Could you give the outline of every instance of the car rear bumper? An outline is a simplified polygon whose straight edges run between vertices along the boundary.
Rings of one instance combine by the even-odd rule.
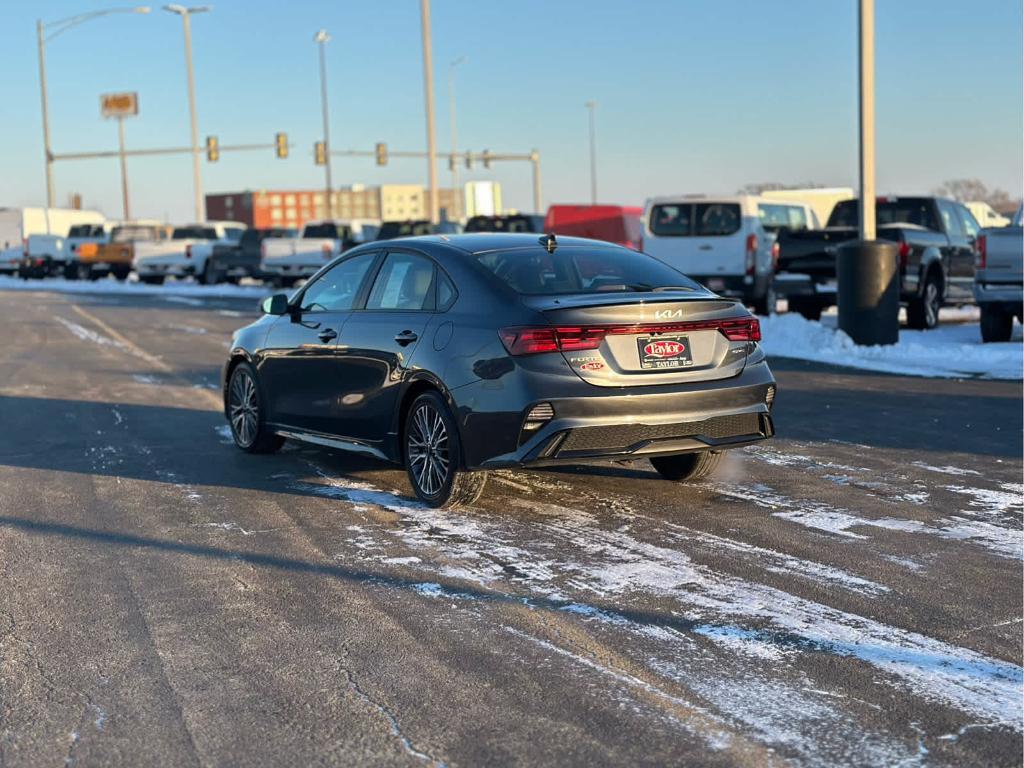
[[[974,294],[977,304],[1003,304],[1020,306],[1024,298],[1024,283],[993,283],[975,282],[974,287]]]
[[[167,263],[155,263],[137,262],[135,265],[135,271],[140,277],[163,276],[181,277],[192,276],[196,275],[196,266],[193,264]]]
[[[471,384],[453,393],[459,413],[468,413],[461,425],[464,463],[470,468],[493,468],[572,463],[588,460],[615,460],[737,447],[769,438],[775,433],[769,403],[774,394],[775,380],[765,361],[748,364],[741,374],[729,379],[666,387],[659,386],[604,389],[581,383],[576,392],[530,400],[515,412],[486,410],[470,402],[478,397],[492,397],[484,383]],[[541,403],[551,404],[552,418],[533,430],[524,429],[528,412]]]

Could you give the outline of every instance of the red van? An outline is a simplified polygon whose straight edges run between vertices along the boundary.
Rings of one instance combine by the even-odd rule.
[[[641,249],[642,230],[641,219],[643,211],[642,207],[633,207],[613,205],[572,205],[556,204],[548,209],[544,225],[544,232],[558,235],[575,236],[603,240],[637,250]]]

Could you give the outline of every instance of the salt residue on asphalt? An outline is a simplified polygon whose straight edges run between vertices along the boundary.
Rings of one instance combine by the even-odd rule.
[[[0,275],[0,290],[19,291],[41,291],[70,294],[149,296],[165,296],[170,301],[180,301],[180,297],[213,298],[261,298],[273,292],[273,287],[257,285],[245,286],[229,284],[204,285],[183,281],[170,281],[161,286],[109,279],[93,281],[70,281],[60,278],[41,280],[22,280]]]
[[[795,313],[760,317],[763,338],[762,345],[769,358],[777,356],[820,362],[873,371],[943,378],[976,377],[998,379],[1021,379],[1024,368],[1024,358],[1021,325],[1015,324],[1012,342],[982,344],[978,324],[944,324],[933,330],[917,331],[900,328],[898,344],[883,346],[856,346],[844,332],[835,329],[836,316],[824,316],[821,322],[810,321]]]

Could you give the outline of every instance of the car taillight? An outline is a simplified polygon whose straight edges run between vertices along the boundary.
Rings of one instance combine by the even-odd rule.
[[[977,268],[982,269],[986,268],[987,258],[987,236],[984,234],[979,234],[975,242],[976,254],[976,258],[975,262]]]
[[[704,330],[715,330],[721,333],[730,341],[761,341],[761,334],[759,320],[753,316],[718,320],[693,321],[669,324],[617,326],[514,327],[499,329],[499,335],[503,344],[510,355],[517,356],[561,351],[565,352],[597,349],[608,335],[630,335],[682,333]]]
[[[780,246],[777,241],[773,242],[771,250],[771,256],[773,268],[776,268],[778,264],[780,252]]]
[[[191,259],[192,257],[192,246],[190,245],[186,245],[185,252],[185,258],[187,259]]]
[[[758,247],[758,238],[756,234],[750,233],[746,240],[746,274],[750,276],[755,274],[756,255]]]
[[[332,248],[329,244],[325,244],[321,247],[323,258],[326,259],[330,259],[332,254]]]
[[[906,269],[911,251],[911,247],[909,243],[901,240],[898,246],[899,264],[901,269]]]

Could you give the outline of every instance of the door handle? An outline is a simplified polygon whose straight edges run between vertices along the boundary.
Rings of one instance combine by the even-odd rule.
[[[418,335],[414,332],[410,330],[405,330],[395,336],[394,339],[400,346],[405,346],[414,342],[418,339]]]
[[[337,333],[332,329],[327,328],[322,330],[318,335],[320,341],[326,343],[337,338]]]

